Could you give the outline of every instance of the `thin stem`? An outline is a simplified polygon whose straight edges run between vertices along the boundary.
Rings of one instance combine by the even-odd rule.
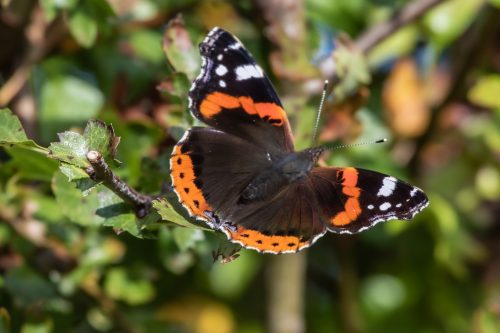
[[[151,207],[152,198],[148,196],[141,194],[131,187],[117,176],[111,170],[100,153],[96,151],[89,151],[86,156],[92,167],[86,170],[91,177],[93,179],[101,182],[126,202],[134,207],[137,216],[141,218],[147,215]]]
[[[413,1],[392,16],[389,20],[382,23],[371,28],[356,39],[356,44],[359,49],[365,53],[367,53],[396,31],[420,17],[437,5],[445,1],[443,0],[422,0],[418,1]]]
[[[305,332],[304,314],[304,297],[306,265],[307,265],[305,252],[300,252],[292,255],[273,256],[268,258],[268,262],[266,276],[268,288],[268,294],[267,313],[268,317],[267,326],[267,332],[278,333],[301,333]],[[283,278],[278,281],[277,278]]]

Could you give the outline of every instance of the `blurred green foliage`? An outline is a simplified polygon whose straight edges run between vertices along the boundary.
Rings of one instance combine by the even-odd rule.
[[[211,27],[218,24],[241,38],[272,79],[283,100],[293,126],[297,148],[309,145],[322,79],[341,74],[334,99],[326,102],[320,138],[324,142],[352,142],[390,137],[390,144],[334,151],[325,161],[327,165],[352,165],[377,170],[411,181],[428,192],[431,205],[410,223],[390,222],[353,237],[327,235],[307,251],[302,286],[290,285],[288,294],[298,293],[303,305],[291,315],[305,326],[288,332],[469,332],[492,333],[500,331],[500,129],[499,1],[449,0],[391,34],[366,54],[356,48],[356,37],[389,19],[409,2],[400,0],[368,1],[297,1],[285,11],[278,11],[279,1],[79,0],[1,1],[0,102],[5,108],[0,111],[0,332],[218,332],[264,333],[277,319],[269,308],[270,289],[294,279],[287,276],[269,276],[270,256],[242,250],[205,226],[189,218],[172,193],[164,193],[169,184],[168,159],[173,145],[193,122],[187,111],[187,90],[198,73],[200,60],[196,46]],[[117,195],[88,177],[86,152],[99,149],[116,174],[140,192],[160,196],[149,215],[140,219]],[[222,265],[220,259],[235,260]]]

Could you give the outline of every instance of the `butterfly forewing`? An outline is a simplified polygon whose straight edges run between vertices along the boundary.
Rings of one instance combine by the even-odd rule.
[[[214,28],[200,45],[200,51],[202,58],[202,66],[200,75],[193,83],[189,93],[189,102],[191,111],[194,116],[213,127],[255,143],[270,150],[279,151],[293,151],[293,143],[289,123],[280,101],[270,81],[250,54],[236,38],[227,32],[219,28]]]

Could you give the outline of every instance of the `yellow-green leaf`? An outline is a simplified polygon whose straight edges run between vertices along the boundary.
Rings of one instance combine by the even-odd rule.
[[[491,74],[481,77],[469,91],[468,93],[468,97],[470,101],[478,105],[488,108],[494,109],[500,111],[500,100],[499,96],[500,88],[500,75]]]

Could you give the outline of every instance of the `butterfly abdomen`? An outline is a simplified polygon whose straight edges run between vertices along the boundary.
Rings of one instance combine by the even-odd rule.
[[[242,192],[240,197],[237,204],[247,204],[268,199],[280,192],[280,190],[288,184],[288,180],[284,176],[278,169],[272,167],[269,169],[264,171],[259,175],[253,181],[248,184]]]

